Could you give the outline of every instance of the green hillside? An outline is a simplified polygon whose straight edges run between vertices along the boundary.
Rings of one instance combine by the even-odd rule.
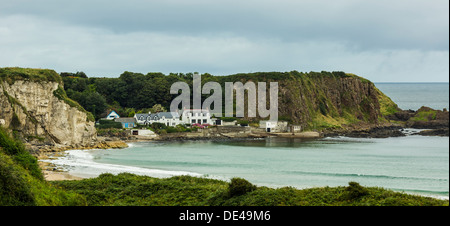
[[[6,130],[0,127],[0,206],[37,206],[86,205],[84,197],[72,192],[68,192],[54,186],[45,181],[41,171],[38,165],[37,159],[27,152],[21,142],[11,137]]]

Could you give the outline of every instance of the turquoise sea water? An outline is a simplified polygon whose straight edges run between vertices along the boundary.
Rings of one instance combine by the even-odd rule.
[[[229,141],[225,142],[205,141],[132,143],[129,148],[114,150],[93,150],[87,151],[75,150],[69,151],[67,155],[52,162],[65,168],[76,176],[93,177],[103,173],[114,173],[127,172],[158,177],[166,177],[186,174],[227,180],[233,177],[242,177],[257,185],[274,187],[289,186],[300,188],[323,186],[345,186],[352,180],[366,186],[377,186],[405,192],[439,197],[449,199],[449,138],[410,135],[405,137],[383,138],[379,139],[338,137],[315,140],[307,140],[274,138],[248,141]],[[446,88],[441,84],[427,84],[411,93],[411,85],[375,84],[404,109],[415,109],[431,103],[435,104],[434,108],[448,108],[448,94],[446,99],[441,93],[448,92],[448,82]],[[425,96],[432,98],[427,102],[421,98]]]

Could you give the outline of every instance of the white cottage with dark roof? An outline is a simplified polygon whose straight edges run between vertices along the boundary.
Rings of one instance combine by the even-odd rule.
[[[119,114],[117,114],[113,109],[106,117],[107,120],[113,120],[117,118],[120,118]]]
[[[157,123],[162,123],[168,126],[175,126],[183,123],[180,119],[179,113],[175,112],[166,112],[150,113],[150,112],[147,114],[135,114],[134,118],[135,118],[137,123],[143,125],[148,125],[156,122]]]

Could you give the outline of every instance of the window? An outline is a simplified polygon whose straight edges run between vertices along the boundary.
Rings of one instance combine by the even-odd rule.
[[[198,125],[199,124],[203,123],[201,121],[201,119],[198,119],[197,123],[198,121]]]
[[[206,124],[207,122],[207,120],[205,119],[203,119],[203,124]]]
[[[196,121],[197,120],[193,119],[191,120],[192,124],[195,124]]]

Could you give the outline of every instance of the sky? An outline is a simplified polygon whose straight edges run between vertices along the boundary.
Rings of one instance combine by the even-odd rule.
[[[90,77],[117,77],[125,71],[140,72],[185,73],[194,72],[226,75],[241,73],[297,70],[301,72],[320,71],[342,71],[359,75],[375,82],[449,82],[449,0],[128,0],[124,1],[100,0],[0,0],[0,67],[13,67],[48,68],[60,72],[72,72],[83,71]]]

